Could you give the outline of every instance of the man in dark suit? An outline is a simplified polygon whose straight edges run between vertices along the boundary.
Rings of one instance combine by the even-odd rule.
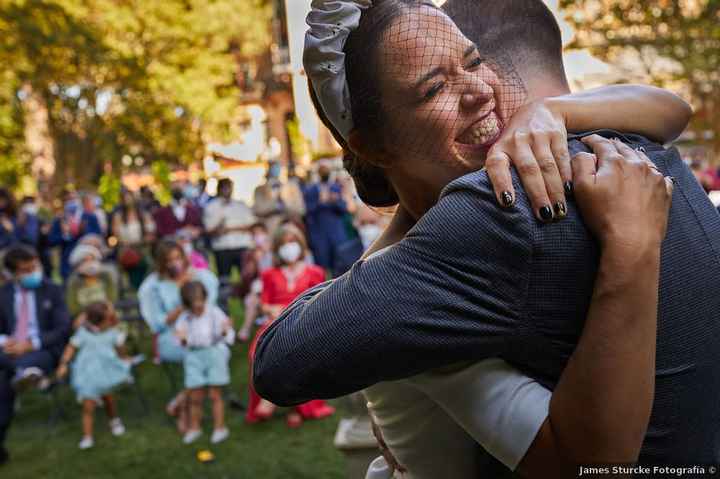
[[[269,327],[257,345],[254,367],[255,388],[262,396],[279,405],[343,395],[381,381],[402,378],[458,361],[500,357],[552,390],[579,339],[591,299],[598,263],[598,245],[583,223],[574,202],[568,204],[568,219],[548,225],[539,224],[519,181],[513,176],[518,201],[508,212],[496,207],[493,190],[483,170],[456,179],[447,186],[436,204],[398,244],[382,254],[357,264],[349,274],[306,293]],[[640,464],[712,464],[720,461],[720,409],[715,405],[720,393],[720,324],[715,317],[720,306],[720,217],[675,149],[668,149],[636,135],[601,130],[604,137],[616,137],[635,148],[643,148],[663,175],[675,177],[675,191],[662,253],[660,278],[655,397],[650,423],[640,457]],[[477,16],[490,18],[503,53],[512,58],[531,100],[569,92],[562,63],[560,33],[550,11],[538,0],[509,0],[505,2],[450,0],[449,4],[469,4]],[[469,9],[453,17],[468,38],[481,45]],[[589,150],[572,135],[569,142],[571,153]],[[503,10],[493,16],[493,6]]]
[[[36,251],[27,246],[19,245],[10,248],[4,259],[6,269],[12,274],[13,280],[0,288],[0,464],[8,460],[8,453],[4,446],[5,439],[14,411],[14,401],[17,389],[40,381],[53,371],[66,343],[70,330],[70,319],[61,288],[43,278],[41,265]]]

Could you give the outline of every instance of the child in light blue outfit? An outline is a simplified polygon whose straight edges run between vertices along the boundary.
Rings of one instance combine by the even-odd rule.
[[[57,373],[59,379],[67,376],[69,363],[73,358],[71,369],[71,385],[83,407],[83,437],[79,445],[80,449],[88,449],[94,446],[93,434],[94,412],[97,405],[102,402],[110,419],[110,427],[113,435],[118,436],[124,434],[125,428],[117,413],[115,402],[110,392],[118,385],[132,381],[130,372],[131,366],[130,361],[121,358],[125,335],[117,327],[117,317],[112,305],[106,301],[89,304],[85,310],[85,323],[71,338],[62,356]]]
[[[184,443],[189,444],[198,439],[202,433],[200,428],[206,387],[212,402],[214,429],[211,439],[212,444],[224,441],[229,435],[224,418],[224,406],[221,387],[230,383],[229,361],[230,353],[228,345],[232,343],[234,335],[229,319],[221,309],[214,305],[208,303],[208,293],[202,282],[190,281],[181,288],[181,297],[185,309],[176,322],[175,329],[178,339],[187,349],[183,362],[184,366],[185,386],[190,392],[190,426],[183,438]]]

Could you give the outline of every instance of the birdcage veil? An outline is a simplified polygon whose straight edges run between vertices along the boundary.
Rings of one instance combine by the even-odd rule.
[[[498,138],[509,115],[525,101],[525,89],[500,52],[491,56],[482,47],[469,41],[446,15],[428,0],[314,0],[308,20],[309,29],[306,36],[304,62],[316,103],[325,121],[346,149],[352,132],[360,131],[368,147],[381,149],[394,158],[403,157],[408,163],[408,173],[412,174],[411,161],[430,162],[441,172],[444,167],[456,171],[481,169],[488,149]],[[374,165],[370,175],[361,155],[346,155],[346,164],[358,184],[361,170],[367,179],[382,175],[382,169]]]

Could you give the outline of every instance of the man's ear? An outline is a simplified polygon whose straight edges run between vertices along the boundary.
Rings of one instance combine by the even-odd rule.
[[[352,152],[364,161],[374,166],[385,168],[389,167],[391,159],[388,152],[368,135],[354,129],[349,134],[347,141],[348,146]]]

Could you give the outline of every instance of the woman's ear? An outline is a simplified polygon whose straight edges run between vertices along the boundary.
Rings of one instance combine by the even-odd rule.
[[[354,129],[348,134],[347,144],[351,151],[362,160],[374,166],[385,168],[389,167],[391,160],[389,153],[368,135]]]

